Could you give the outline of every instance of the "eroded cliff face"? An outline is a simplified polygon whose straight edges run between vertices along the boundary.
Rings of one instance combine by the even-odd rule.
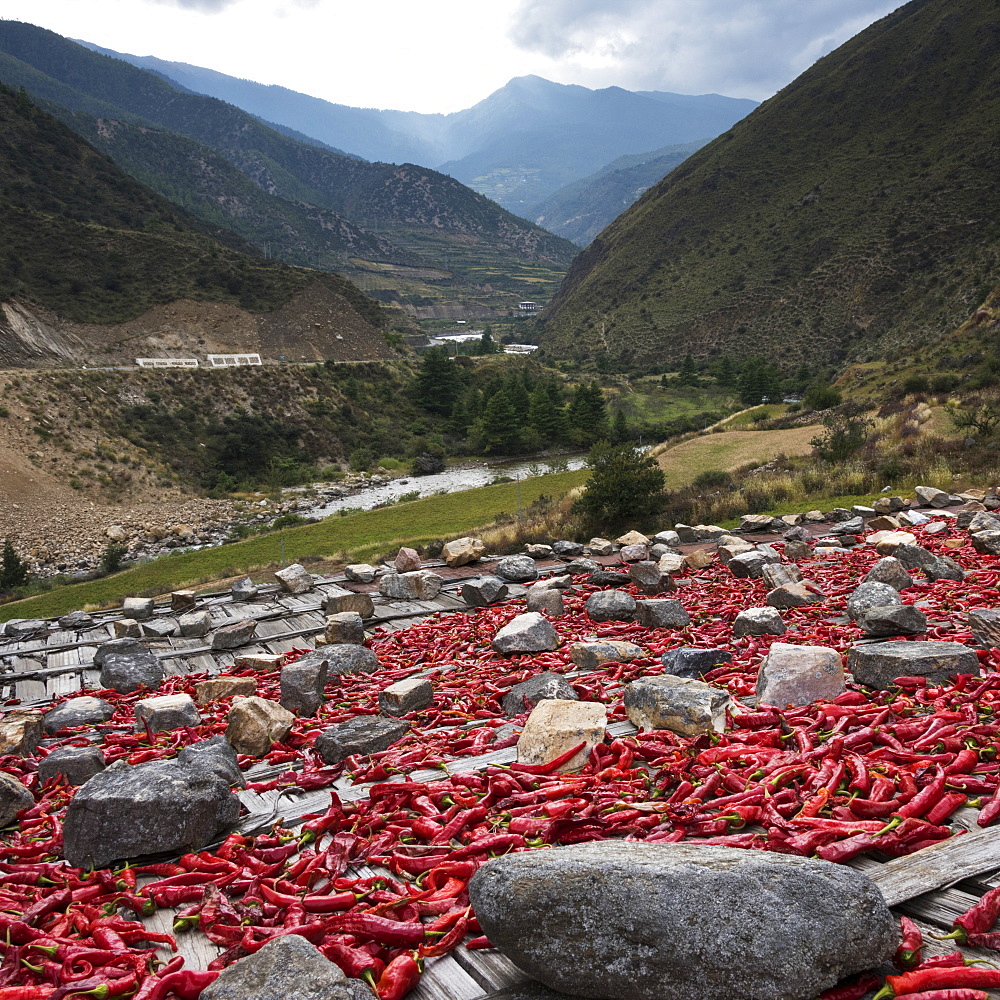
[[[382,333],[357,312],[348,301],[318,281],[294,295],[287,305],[270,313],[252,313],[231,304],[182,300],[155,307],[134,320],[113,324],[85,324],[72,322],[36,305],[16,299],[0,303],[0,368],[74,365],[97,366],[133,365],[137,357],[189,357],[204,362],[206,353],[260,353],[265,363],[280,361],[344,361],[387,360],[397,356]]]

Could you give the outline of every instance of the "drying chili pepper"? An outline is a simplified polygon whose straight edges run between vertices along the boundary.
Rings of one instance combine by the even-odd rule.
[[[871,973],[867,973],[854,978],[851,982],[833,987],[820,994],[819,1000],[860,1000],[876,986],[882,982],[882,977]]]
[[[418,959],[408,952],[396,957],[388,964],[377,982],[375,989],[380,1000],[400,1000],[416,986],[422,971],[422,967]]]
[[[964,944],[969,934],[979,934],[989,931],[1000,916],[1000,887],[989,891],[980,898],[978,902],[953,920],[953,930],[949,935],[944,935],[942,939],[953,938]]]
[[[918,926],[909,917],[903,916],[900,918],[901,940],[894,958],[894,964],[898,969],[903,970],[914,968],[920,963],[920,956],[923,946],[923,936]]]
[[[874,999],[894,997],[911,993],[953,988],[992,989],[1000,988],[1000,970],[979,968],[974,966],[956,966],[943,968],[915,969],[898,976],[890,976],[886,978],[886,986]]]

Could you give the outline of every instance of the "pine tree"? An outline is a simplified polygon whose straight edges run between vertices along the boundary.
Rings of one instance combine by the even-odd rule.
[[[502,389],[491,397],[485,407],[483,417],[476,427],[481,450],[486,454],[516,454],[523,446],[521,424],[524,411],[518,412],[506,391]]]
[[[630,435],[626,417],[622,409],[617,409],[615,414],[611,439],[614,444],[622,443],[628,440]]]
[[[724,355],[718,364],[716,372],[716,381],[721,386],[730,386],[734,384],[736,380],[736,371],[732,362],[728,356]]]
[[[545,445],[556,443],[562,438],[564,431],[564,416],[561,405],[561,399],[559,405],[554,405],[552,397],[545,383],[540,383],[531,394],[527,414],[527,424],[535,430]]]
[[[633,524],[659,513],[663,500],[664,473],[653,459],[639,452],[629,443],[614,445],[604,442],[597,444],[591,451],[587,461],[592,470],[583,495],[574,503],[573,510],[584,515],[592,526],[600,528],[616,528],[629,523]]]
[[[698,373],[692,356],[689,352],[685,357],[679,369],[679,380],[682,385],[692,386],[698,384]]]
[[[447,350],[441,346],[428,349],[423,356],[421,367],[416,378],[413,391],[415,401],[428,412],[448,416],[463,388],[462,374],[456,364],[450,360]]]
[[[0,593],[10,591],[25,585],[28,579],[28,568],[26,563],[19,557],[10,540],[6,538],[0,557]]]

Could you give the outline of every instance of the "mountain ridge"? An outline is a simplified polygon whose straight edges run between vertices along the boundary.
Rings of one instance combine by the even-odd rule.
[[[934,341],[956,327],[981,303],[998,268],[1000,196],[994,183],[995,121],[1000,119],[1000,9],[993,0],[965,0],[960,6],[939,0],[913,0],[826,56],[753,113],[685,161],[600,234],[576,259],[542,321],[541,343],[552,356],[584,358],[601,348],[624,364],[673,363],[686,356],[779,354],[790,363],[840,362],[890,356],[902,346]]]

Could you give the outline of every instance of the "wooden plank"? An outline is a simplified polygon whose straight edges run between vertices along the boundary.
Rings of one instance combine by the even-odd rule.
[[[1000,839],[995,830],[987,829],[955,837],[902,858],[894,859],[876,869],[865,871],[879,887],[890,907],[905,901],[978,874],[1000,868]]]
[[[452,953],[438,958],[429,960],[417,986],[408,996],[416,1000],[475,1000],[483,996],[483,990],[479,984],[458,962]]]
[[[461,946],[452,953],[457,961],[482,988],[485,993],[491,993],[530,979],[505,956],[493,949],[469,951]]]

